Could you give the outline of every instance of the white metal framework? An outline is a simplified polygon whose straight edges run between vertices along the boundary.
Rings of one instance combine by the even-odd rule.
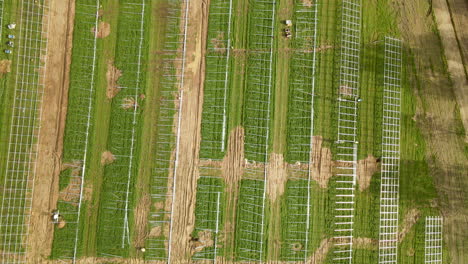
[[[197,203],[204,203],[202,204],[197,204],[196,219],[195,232],[202,232],[206,231],[210,232],[213,240],[213,246],[209,246],[200,251],[195,252],[193,256],[193,260],[204,260],[206,264],[208,261],[212,263],[217,263],[219,234],[221,215],[221,207],[220,209],[222,194],[219,190],[222,190],[222,186],[214,182],[210,182],[210,179],[207,179],[210,184],[197,184]],[[221,178],[217,178],[216,180]]]
[[[296,179],[290,183],[295,192],[287,196],[287,205],[290,211],[297,213],[289,214],[287,220],[286,240],[288,251],[285,255],[286,259],[297,261],[307,261],[309,257],[309,245],[311,226],[311,192],[312,170],[312,154],[314,146],[313,138],[314,130],[314,95],[315,91],[318,41],[317,34],[319,0],[314,1],[313,5],[307,4],[301,0],[296,0],[296,6],[295,37],[294,42],[296,46],[291,58],[292,62],[290,66],[291,93],[290,97],[293,101],[288,116],[288,138],[292,139],[288,144],[288,153],[292,158],[292,162],[297,162],[309,165],[305,167],[299,166],[293,169],[290,177]],[[301,249],[292,249],[297,243],[301,243]],[[306,138],[305,142],[302,138]]]
[[[442,264],[443,256],[443,218],[438,216],[433,217],[428,215],[425,220],[426,220],[425,231],[425,264],[434,263],[438,264]]]
[[[385,37],[385,48],[383,102],[382,143],[381,172],[380,210],[379,245],[379,263],[397,263],[398,239],[399,190],[400,150],[400,128],[401,106],[401,85],[402,63],[402,44],[400,40],[388,37]]]
[[[15,82],[11,122],[5,173],[4,178],[3,189],[1,193],[2,199],[0,214],[0,259],[6,263],[26,263],[27,242],[29,233],[31,207],[33,194],[41,114],[41,104],[43,93],[46,62],[43,57],[47,52],[47,43],[49,0],[39,1],[21,1],[18,39],[19,44],[15,50],[18,54],[16,58]]]
[[[221,164],[219,157],[220,153],[225,151],[227,119],[227,101],[229,89],[231,40],[232,14],[232,10],[233,0],[211,0],[209,9],[208,36],[206,62],[204,96],[202,119],[202,136],[200,150],[200,157],[204,159],[209,159],[208,165],[200,165],[199,170],[200,176],[197,185],[197,194],[195,216],[195,232],[211,232],[214,242],[214,246],[205,247],[203,250],[196,252],[193,256],[193,260],[202,260],[216,263],[216,258],[218,254],[217,245],[220,221],[220,200],[223,189],[221,184],[222,174],[220,167],[210,165],[211,161]]]
[[[64,148],[70,148],[65,153],[63,159],[71,163],[66,165],[73,167],[72,171],[79,171],[79,173],[70,173],[70,182],[67,189],[68,193],[66,194],[69,199],[58,201],[58,209],[63,205],[68,210],[60,210],[60,214],[66,223],[68,229],[72,229],[75,233],[74,237],[68,237],[55,242],[61,244],[62,251],[55,256],[60,259],[72,259],[74,264],[77,258],[80,229],[79,228],[81,208],[83,198],[84,178],[87,165],[88,148],[95,90],[96,49],[97,43],[97,30],[91,35],[89,28],[97,28],[98,22],[98,12],[100,5],[100,0],[89,0],[88,2],[84,1],[77,2],[75,8],[75,15],[78,20],[79,17],[79,24],[74,27],[75,34],[83,33],[88,37],[81,37],[79,40],[80,49],[74,49],[73,60],[71,71],[69,94],[75,101],[69,102],[67,111],[68,113],[65,134],[65,144]],[[76,127],[82,128],[84,129],[76,129]]]
[[[357,151],[358,147],[357,136],[357,118],[358,114],[360,61],[361,21],[361,0],[343,0],[342,7],[341,57],[340,62],[340,73],[338,99],[338,129],[337,152],[339,166],[337,168],[336,180],[335,223],[335,239],[337,248],[334,251],[334,263],[352,263],[353,235],[354,215],[354,195],[357,173]]]
[[[149,228],[161,228],[165,230],[167,226],[170,232],[161,236],[147,238],[145,258],[149,260],[163,260],[171,264],[173,218],[172,216],[174,209],[179,151],[181,117],[183,100],[183,90],[185,79],[186,44],[187,40],[188,14],[190,6],[189,0],[170,0],[167,9],[166,40],[161,51],[162,63],[160,82],[160,104],[157,128],[155,167],[151,176],[151,195],[152,203],[164,204],[160,209],[152,207],[149,218]],[[175,136],[173,131],[174,123],[174,114],[176,114],[177,130]],[[175,144],[175,153],[172,152]]]
[[[100,211],[100,221],[104,222],[102,230],[98,230],[102,236],[111,236],[116,239],[115,229],[120,227],[120,247],[125,248],[131,244],[130,239],[129,217],[132,209],[130,203],[131,191],[131,183],[136,172],[135,161],[135,153],[138,139],[136,133],[139,115],[140,96],[144,87],[145,79],[142,75],[142,61],[144,56],[143,52],[145,40],[145,17],[147,1],[143,0],[134,2],[126,1],[121,3],[119,9],[119,20],[125,21],[127,27],[121,27],[122,37],[126,39],[117,42],[117,50],[126,51],[119,54],[119,63],[130,65],[123,76],[119,79],[119,88],[123,90],[116,96],[128,96],[134,100],[128,110],[123,109],[119,106],[113,107],[111,115],[121,129],[115,129],[110,131],[109,147],[115,158],[112,166],[105,167],[105,174],[106,180],[103,186],[103,192],[112,193],[112,196],[102,196],[102,207]],[[98,254],[107,257],[121,256],[123,250],[105,245]],[[122,102],[114,100],[115,105]]]
[[[230,71],[229,67],[231,48],[232,9],[233,1],[231,0],[210,1],[210,7],[208,31],[208,39],[206,61],[206,68],[203,109],[202,128],[203,142],[200,153],[202,157],[205,157],[204,152],[220,151],[224,153],[225,149],[227,120],[227,101],[229,89],[229,83]]]
[[[271,94],[272,87],[273,57],[275,26],[275,19],[276,1],[266,1],[254,0],[249,7],[250,33],[248,47],[256,51],[248,56],[246,93],[244,102],[245,108],[243,120],[245,131],[245,158],[259,164],[259,166],[247,166],[244,171],[238,207],[238,230],[236,239],[239,250],[238,258],[244,261],[262,261],[265,254],[265,220],[266,190],[268,178],[267,164],[268,160],[268,146],[270,138]]]

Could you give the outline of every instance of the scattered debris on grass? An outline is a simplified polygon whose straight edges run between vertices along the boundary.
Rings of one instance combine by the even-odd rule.
[[[138,108],[138,104],[134,97],[128,97],[123,99],[121,107],[126,110],[137,108]]]
[[[224,34],[223,32],[219,32],[216,38],[211,39],[211,43],[214,47],[215,51],[221,53],[225,53],[226,51],[225,41],[224,38]]]
[[[73,205],[77,206],[79,201],[80,195],[80,188],[76,187],[81,185],[81,178],[79,177],[70,177],[70,181],[67,187],[60,191],[59,194],[59,200],[69,202]]]
[[[302,0],[303,4],[303,6],[307,7],[311,7],[315,4],[314,1],[315,0]]]

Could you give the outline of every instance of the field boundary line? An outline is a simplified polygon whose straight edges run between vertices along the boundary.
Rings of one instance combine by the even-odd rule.
[[[132,137],[131,139],[130,154],[128,170],[127,187],[126,191],[125,206],[125,211],[123,232],[122,241],[122,248],[126,247],[125,246],[125,237],[127,236],[128,243],[130,246],[130,234],[128,221],[129,215],[129,211],[128,207],[130,190],[130,184],[132,175],[134,154],[135,138],[135,133],[137,121],[138,96],[140,91],[141,60],[142,54],[142,50],[144,35],[145,11],[146,1],[142,0],[142,6],[140,28],[140,41],[138,51],[137,73],[136,80],[135,99],[136,102],[133,107]]]
[[[400,40],[389,37],[385,37],[384,42],[385,49],[384,54],[384,74],[382,111],[383,115],[382,120],[382,156],[381,173],[379,225],[379,263],[397,263],[398,259],[398,253],[399,187],[400,163],[401,101],[402,43]]]
[[[80,194],[79,199],[77,217],[77,226],[75,236],[75,241],[73,253],[73,264],[77,263],[76,262],[77,256],[77,250],[79,235],[80,218],[83,195],[84,181],[87,162],[88,147],[89,139],[89,132],[91,121],[91,113],[93,100],[91,98],[88,105],[88,112],[86,128],[86,132],[85,149],[83,159],[83,165],[81,175]],[[91,79],[90,98],[94,92],[94,84],[96,63],[97,45],[98,25],[100,0],[96,0],[96,13],[95,26],[96,28],[94,36],[93,62],[92,69]]]
[[[172,237],[173,231],[173,217],[176,193],[177,175],[177,171],[179,156],[181,121],[182,117],[183,103],[184,88],[185,80],[185,73],[186,51],[187,32],[188,24],[188,14],[190,7],[190,0],[184,0],[186,4],[185,5],[184,23],[183,46],[182,56],[181,77],[179,89],[180,93],[179,102],[178,119],[176,145],[176,151],[174,163],[173,178],[171,209],[169,238],[168,243],[168,263],[171,263]]]
[[[224,86],[225,84],[224,91],[224,95],[223,116],[223,123],[222,134],[221,151],[225,151],[226,126],[227,118],[226,108],[227,98],[227,92],[229,80],[229,70],[228,72],[229,66],[230,53],[231,45],[231,39],[232,7],[232,1],[234,0],[229,0],[229,5],[230,3],[229,10],[228,28],[227,39],[227,44],[226,53],[227,51],[226,60],[225,81]]]
[[[313,55],[312,70],[313,68],[312,77],[312,88],[311,95],[312,93],[311,104],[311,112],[310,116],[311,120],[310,131],[310,139],[309,160],[308,177],[307,200],[307,210],[306,225],[306,229],[304,260],[306,262],[308,258],[308,248],[310,228],[311,202],[311,186],[312,176],[311,169],[312,163],[311,156],[314,148],[313,144],[314,126],[314,105],[316,73],[317,47],[317,36],[318,14],[318,10],[319,0],[314,3],[314,32],[313,51]]]

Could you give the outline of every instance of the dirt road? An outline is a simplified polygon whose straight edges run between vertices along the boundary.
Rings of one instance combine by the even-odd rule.
[[[42,107],[42,117],[41,121],[35,184],[31,215],[30,235],[28,241],[29,250],[27,254],[28,263],[40,263],[45,257],[50,255],[53,236],[53,226],[50,220],[50,213],[56,206],[58,195],[58,176],[60,172],[63,138],[65,122],[71,53],[74,11],[74,0],[50,0],[48,43],[44,93]]]
[[[456,98],[460,108],[461,117],[466,131],[468,131],[468,85],[462,58],[462,54],[459,46],[457,42],[457,38],[450,11],[446,0],[433,0],[433,8],[444,49],[445,56],[447,60],[448,71],[449,71],[453,84]],[[466,140],[468,143],[468,133],[466,136]],[[463,30],[459,34],[463,35]]]
[[[464,144],[465,136],[458,132],[461,124],[459,119],[457,102],[461,99],[456,97],[457,89],[454,78],[448,79],[443,55],[447,56],[447,62],[453,67],[460,67],[456,60],[457,44],[452,41],[448,42],[443,39],[444,49],[440,46],[439,36],[432,31],[436,23],[430,15],[431,9],[436,15],[440,29],[441,39],[450,38],[446,35],[442,37],[442,30],[446,34],[450,34],[450,19],[446,6],[445,0],[433,0],[433,10],[426,1],[408,1],[400,0],[395,2],[401,15],[400,28],[404,34],[405,44],[411,49],[415,58],[415,70],[418,77],[410,76],[412,88],[416,96],[416,115],[413,119],[421,130],[427,143],[427,152],[426,157],[429,162],[430,174],[434,180],[439,196],[440,209],[444,217],[444,239],[448,246],[453,263],[465,263],[468,256],[466,249],[468,230],[465,228],[468,222],[465,202],[468,196],[468,180],[466,176],[468,169],[468,161]]]
[[[190,255],[190,236],[194,227],[195,219],[194,208],[195,210],[196,184],[198,173],[196,169],[198,165],[198,153],[200,141],[201,117],[202,103],[203,93],[205,53],[207,28],[207,2],[204,0],[191,0],[189,8],[187,36],[186,59],[185,77],[183,89],[183,95],[180,134],[179,153],[177,173],[177,186],[175,196],[175,202],[173,215],[172,240],[171,263],[189,263]]]

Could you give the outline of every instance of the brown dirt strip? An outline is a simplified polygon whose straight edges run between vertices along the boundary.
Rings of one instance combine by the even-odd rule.
[[[208,3],[203,0],[190,1],[187,34],[185,79],[183,90],[184,94],[182,106],[179,149],[179,154],[177,174],[177,184],[176,188],[174,210],[172,216],[173,225],[172,230],[172,244],[171,261],[174,263],[190,263],[190,239],[192,231],[194,228],[195,218],[194,209],[195,211],[196,188],[198,173],[196,169],[198,165],[198,153],[200,142],[201,119],[204,77],[206,40],[207,36]]]
[[[281,154],[272,153],[270,156],[270,160],[267,166],[268,174],[268,178],[267,193],[271,201],[276,201],[278,197],[284,193],[287,180],[286,164],[284,161],[283,155]]]
[[[230,194],[227,196],[226,207],[226,214],[224,228],[222,234],[224,234],[224,246],[228,251],[224,254],[229,258],[233,258],[234,254],[235,240],[235,233],[236,213],[239,191],[239,184],[245,167],[244,152],[244,129],[238,125],[230,134],[227,149],[227,153],[222,164],[223,175],[226,186],[225,193]]]
[[[398,0],[393,3],[400,15],[400,30],[403,34],[406,45],[410,48],[415,58],[415,72],[411,72],[410,78],[412,89],[416,96],[416,108],[417,112],[414,120],[420,129],[427,143],[426,159],[429,161],[430,175],[434,180],[438,194],[438,203],[444,217],[444,237],[452,259],[454,263],[465,263],[468,258],[466,247],[468,232],[466,228],[468,221],[467,217],[468,213],[466,202],[468,195],[468,179],[465,174],[468,169],[468,162],[464,143],[465,137],[456,132],[460,127],[461,123],[457,115],[458,107],[454,92],[453,84],[447,75],[442,48],[439,36],[432,31],[435,25],[428,2],[422,1],[410,1]]]
[[[468,1],[464,0],[447,0],[451,14],[452,21],[454,27],[461,52],[466,74],[468,73],[468,32],[466,29],[466,25],[468,25],[468,14],[467,16],[468,8]],[[466,77],[468,82],[468,74]]]
[[[433,8],[444,49],[445,56],[447,60],[447,64],[453,84],[456,98],[459,105],[462,121],[466,131],[468,131],[468,86],[467,77],[465,74],[465,68],[463,64],[462,56],[457,41],[456,35],[452,21],[451,15],[446,0],[433,0]],[[468,132],[464,141],[468,142]],[[468,13],[468,10],[464,11]]]
[[[329,148],[322,147],[323,137],[319,136],[314,136],[312,140],[313,147],[311,157],[311,165],[310,167],[313,180],[317,181],[318,185],[322,188],[327,188],[329,180],[332,176],[332,169],[334,165],[332,161],[332,154]]]
[[[30,221],[31,223],[28,244],[30,249],[27,253],[28,263],[40,263],[45,257],[50,256],[53,236],[53,225],[50,220],[50,212],[55,209],[58,197],[58,178],[60,171],[60,158],[62,154],[63,136],[65,123],[71,56],[73,25],[75,7],[74,0],[65,1],[61,0],[50,0],[50,12],[43,20],[49,19],[47,59],[45,78],[45,83],[42,107],[43,114],[40,126],[40,132],[34,194]]]
[[[104,38],[110,35],[111,29],[111,28],[110,24],[102,21],[100,23],[99,21],[98,27],[97,38]],[[96,34],[96,29],[94,26],[91,31],[91,32],[93,35]]]

